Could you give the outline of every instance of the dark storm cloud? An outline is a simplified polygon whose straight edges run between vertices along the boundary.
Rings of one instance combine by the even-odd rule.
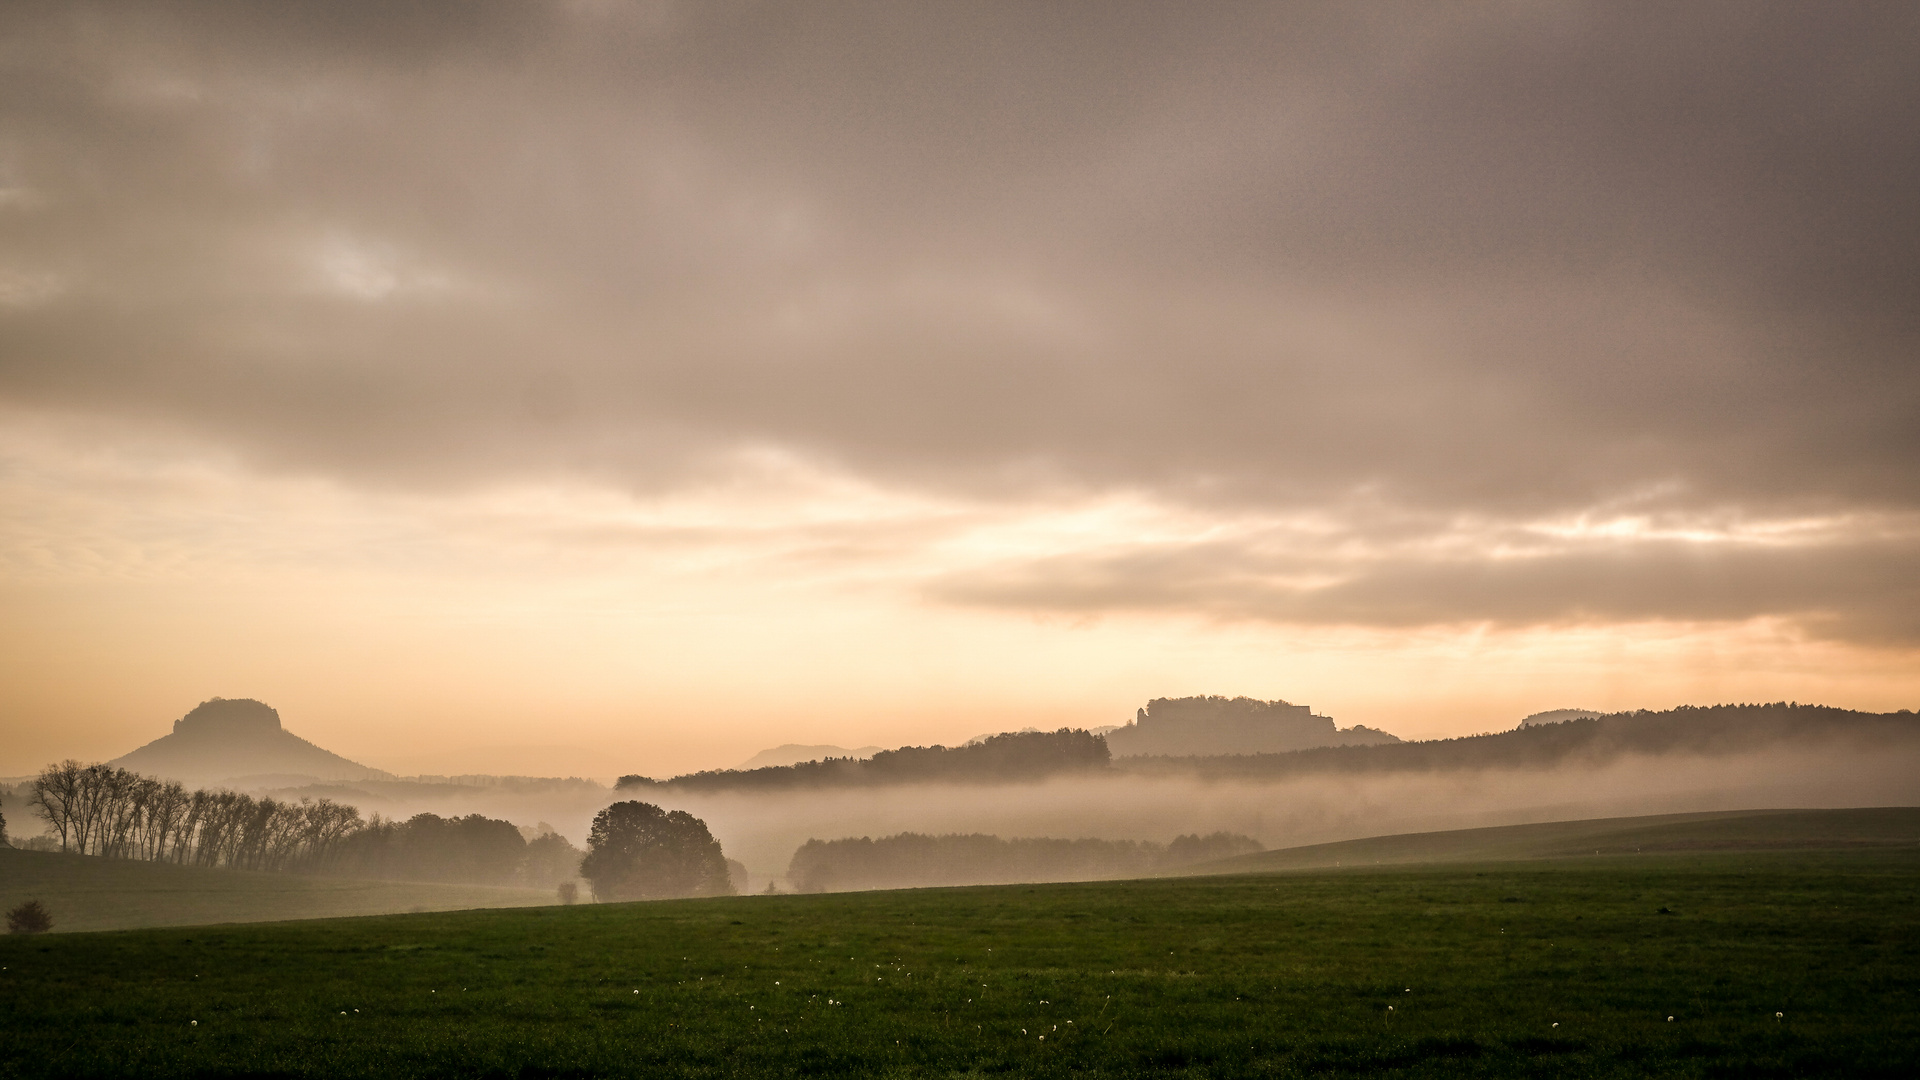
[[[1093,5],[330,4],[9,6],[0,59],[0,400],[139,418],[221,441],[261,466],[416,487],[560,473],[643,487],[675,483],[737,445],[778,445],[889,484],[969,492],[1126,489],[1220,513],[1312,510],[1361,496],[1422,514],[1530,520],[1634,498],[1665,513],[1904,514],[1920,499],[1920,199],[1920,19],[1910,5]],[[1905,549],[1887,555],[1829,543],[1771,562],[1730,553],[1724,577],[1758,583],[1740,595],[1658,588],[1679,556],[1661,546],[1625,545],[1605,565],[1486,569],[1510,600],[1486,600],[1453,565],[1415,562],[1368,577],[1405,602],[1348,592],[1246,605],[1271,617],[1403,622],[1433,617],[1694,616],[1855,611]],[[1120,594],[1167,589],[1208,610],[1234,558],[1115,584]],[[1045,606],[1050,590],[994,586],[967,595]],[[1094,559],[1104,580],[1133,565]]]

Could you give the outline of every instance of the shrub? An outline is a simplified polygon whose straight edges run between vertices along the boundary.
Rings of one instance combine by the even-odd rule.
[[[43,933],[51,930],[53,923],[50,913],[39,900],[28,900],[8,912],[6,917],[8,932],[14,934],[24,934]]]

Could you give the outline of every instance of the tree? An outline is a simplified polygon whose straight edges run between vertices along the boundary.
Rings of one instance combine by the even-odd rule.
[[[522,871],[528,845],[512,822],[473,814],[463,818],[442,818],[429,812],[399,823],[376,820],[343,840],[329,867],[337,872],[374,877],[502,885],[515,883]]]
[[[6,913],[8,932],[14,934],[27,934],[48,932],[53,926],[51,917],[45,906],[38,900],[28,900]]]
[[[582,853],[563,836],[555,832],[547,832],[527,842],[520,874],[526,884],[536,887],[549,887],[561,882],[568,882],[579,875]]]
[[[79,796],[81,766],[75,761],[69,760],[59,764],[48,766],[31,784],[29,804],[39,809],[59,838],[62,852],[68,851],[75,823],[75,806]]]
[[[704,822],[683,811],[668,812],[654,805],[633,800],[610,804],[595,817],[588,838],[588,852],[581,864],[581,873],[591,884],[597,900],[630,900],[727,895],[734,893],[721,846],[712,836]]]

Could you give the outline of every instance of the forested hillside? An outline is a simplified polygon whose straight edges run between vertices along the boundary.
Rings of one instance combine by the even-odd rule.
[[[1213,778],[1260,778],[1319,773],[1379,773],[1396,771],[1543,767],[1574,762],[1597,762],[1633,754],[1722,757],[1786,746],[1822,747],[1920,741],[1920,717],[1911,712],[1873,713],[1794,703],[1701,706],[1683,706],[1670,710],[1620,713],[1476,736],[1372,746],[1329,747],[1274,754],[1203,757],[1137,757],[1116,761],[1114,771],[1137,774],[1190,773]]]
[[[1105,740],[1084,730],[1064,728],[1054,732],[1029,732],[997,735],[963,747],[908,747],[880,752],[865,760],[842,758],[750,770],[716,770],[684,775],[660,782],[638,775],[621,777],[618,789],[662,787],[686,791],[771,790],[811,787],[881,785],[926,782],[998,783],[1031,781],[1062,773],[1104,770],[1111,758]]]

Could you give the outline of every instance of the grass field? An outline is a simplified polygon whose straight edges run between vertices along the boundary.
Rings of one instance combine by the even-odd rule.
[[[1246,1076],[1377,1074],[1416,1076],[1911,1076],[1920,1057],[1920,854],[1910,847],[1842,846],[1835,850],[1615,854],[1520,862],[1350,868],[1219,877],[504,910],[0,940],[0,1077],[337,1076],[402,1077],[1137,1075]]]
[[[548,890],[313,877],[291,874],[215,869],[0,848],[0,911],[33,897],[42,901],[55,913],[56,933],[150,927],[292,920],[395,913],[552,904],[555,896]]]

